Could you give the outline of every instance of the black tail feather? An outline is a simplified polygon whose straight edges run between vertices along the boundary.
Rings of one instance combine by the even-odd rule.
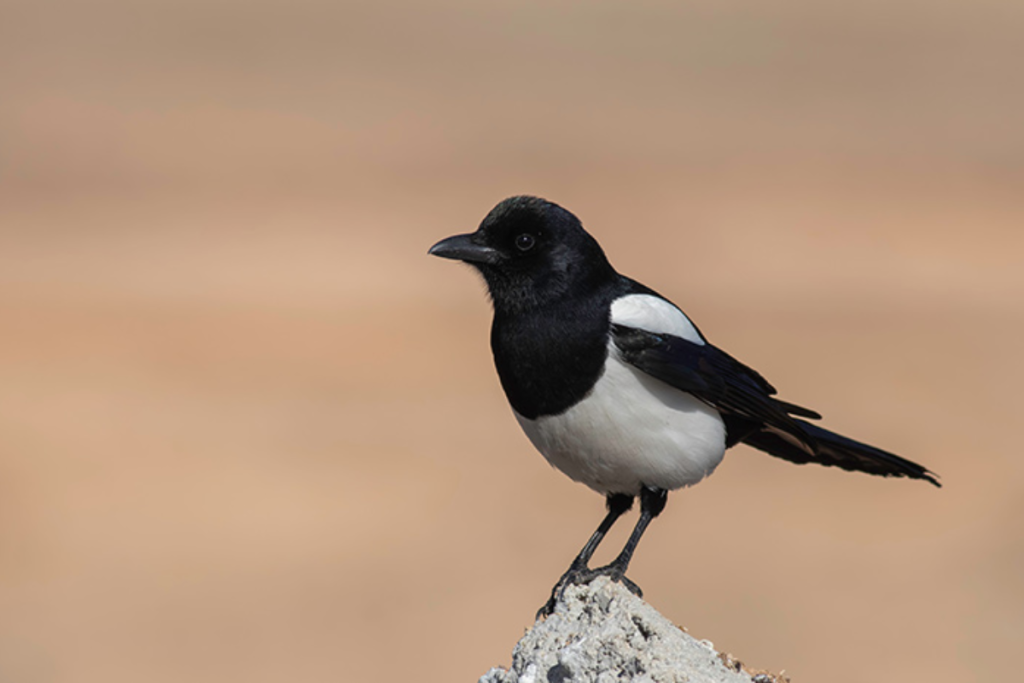
[[[783,437],[779,432],[767,430],[756,431],[743,437],[742,442],[769,454],[798,464],[815,463],[827,466],[834,466],[851,471],[860,471],[875,475],[905,477],[925,480],[940,487],[937,475],[922,466],[896,455],[827,430],[802,420],[796,420],[810,438],[806,443],[813,443],[813,454],[807,448],[796,445],[792,436]]]

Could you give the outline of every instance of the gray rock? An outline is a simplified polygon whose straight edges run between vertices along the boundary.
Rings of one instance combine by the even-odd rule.
[[[716,652],[711,643],[692,638],[642,600],[617,583],[600,578],[587,585],[569,587],[552,615],[537,622],[515,646],[511,669],[493,668],[478,680],[483,683],[767,683],[778,679],[766,673],[751,677],[734,658]]]

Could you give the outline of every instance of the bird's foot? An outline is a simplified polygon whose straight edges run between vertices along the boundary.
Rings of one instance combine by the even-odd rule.
[[[608,565],[593,569],[582,567],[573,566],[563,574],[553,588],[550,598],[537,612],[536,618],[546,617],[553,613],[556,605],[562,598],[566,589],[571,585],[581,585],[588,584],[595,579],[601,576],[606,576],[611,580],[620,583],[632,593],[638,597],[642,597],[643,593],[639,586],[624,575],[624,570],[614,562]]]
[[[584,565],[578,565],[574,563],[559,579],[554,586],[550,596],[546,603],[540,608],[536,614],[537,619],[548,616],[553,613],[556,604],[562,597],[567,586],[582,583],[581,578],[585,573],[591,571]]]

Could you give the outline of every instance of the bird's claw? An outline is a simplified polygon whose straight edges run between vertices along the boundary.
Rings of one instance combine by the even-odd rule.
[[[638,585],[626,577],[621,569],[613,563],[607,566],[591,569],[584,567],[571,567],[556,583],[548,600],[538,611],[536,615],[537,619],[551,615],[554,611],[556,605],[563,598],[565,590],[571,585],[581,585],[588,584],[595,579],[601,576],[607,576],[610,580],[621,583],[625,588],[638,597],[642,598],[643,592]]]

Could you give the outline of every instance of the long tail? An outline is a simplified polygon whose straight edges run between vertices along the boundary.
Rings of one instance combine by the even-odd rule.
[[[896,455],[827,430],[802,420],[794,419],[806,432],[811,439],[798,446],[798,440],[791,435],[768,428],[754,432],[742,438],[742,442],[769,454],[798,464],[815,463],[826,466],[834,466],[851,471],[860,471],[875,475],[905,477],[925,480],[941,488],[936,474],[920,465]],[[812,444],[810,449],[805,444]]]

